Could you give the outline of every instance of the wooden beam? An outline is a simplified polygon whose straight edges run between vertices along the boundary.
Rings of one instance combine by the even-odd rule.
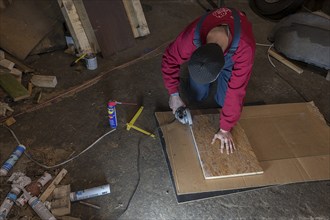
[[[73,0],[73,2],[75,6],[80,19],[83,27],[84,29],[91,46],[95,53],[101,52],[101,50],[95,35],[95,33],[90,21],[86,10],[84,4],[82,0]]]
[[[150,33],[144,14],[140,0],[122,0],[128,17],[133,33],[133,34],[135,38],[145,36],[149,34],[151,34]]]
[[[73,2],[73,0],[58,0],[62,13],[66,21],[66,23],[71,34],[74,40],[76,48],[77,48],[78,52],[82,54],[87,53],[95,53],[95,51],[91,46],[81,21],[76,8]]]

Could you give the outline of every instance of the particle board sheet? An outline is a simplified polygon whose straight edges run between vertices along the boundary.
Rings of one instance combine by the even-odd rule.
[[[194,141],[200,164],[202,168],[204,177],[206,179],[225,178],[239,176],[261,174],[263,172],[242,127],[238,123],[235,127],[232,132],[233,139],[236,147],[236,151],[233,154],[221,153],[220,149],[221,143],[218,139],[212,146],[211,141],[214,135],[217,131],[219,127],[219,114],[206,114],[204,115],[196,115],[194,118],[194,123],[192,127],[192,136]]]
[[[268,186],[302,182],[328,180],[330,179],[330,161],[329,157],[330,145],[330,130],[317,108],[311,103],[298,103],[271,105],[251,106],[243,107],[243,111],[239,123],[244,130],[264,173],[259,175],[244,176],[215,179],[205,179],[202,171],[189,127],[176,122],[167,124],[174,119],[172,112],[155,112],[156,119],[161,129],[159,129],[161,141],[175,189],[178,202],[187,202],[193,200],[199,199]],[[202,110],[192,111],[193,118],[199,115],[207,114]],[[215,111],[219,114],[220,110],[213,109]],[[209,114],[210,110],[206,112]]]

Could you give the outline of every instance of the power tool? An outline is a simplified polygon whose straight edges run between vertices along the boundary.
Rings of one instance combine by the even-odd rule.
[[[193,124],[192,119],[192,117],[189,109],[183,106],[182,106],[178,108],[175,113],[175,118],[180,122],[183,124],[188,124],[190,126]]]

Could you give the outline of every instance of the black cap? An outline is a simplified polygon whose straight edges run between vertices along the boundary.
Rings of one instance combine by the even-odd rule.
[[[202,46],[195,50],[190,59],[188,63],[188,68],[190,75],[194,81],[198,83],[203,84],[209,83],[215,81],[219,75],[219,74],[225,63],[223,51],[219,45],[215,43],[209,43]]]

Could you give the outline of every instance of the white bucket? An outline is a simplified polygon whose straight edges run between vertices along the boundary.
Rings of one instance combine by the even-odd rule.
[[[85,58],[86,66],[88,70],[93,70],[97,69],[98,65],[97,64],[97,57],[93,55],[94,56],[87,57]]]

